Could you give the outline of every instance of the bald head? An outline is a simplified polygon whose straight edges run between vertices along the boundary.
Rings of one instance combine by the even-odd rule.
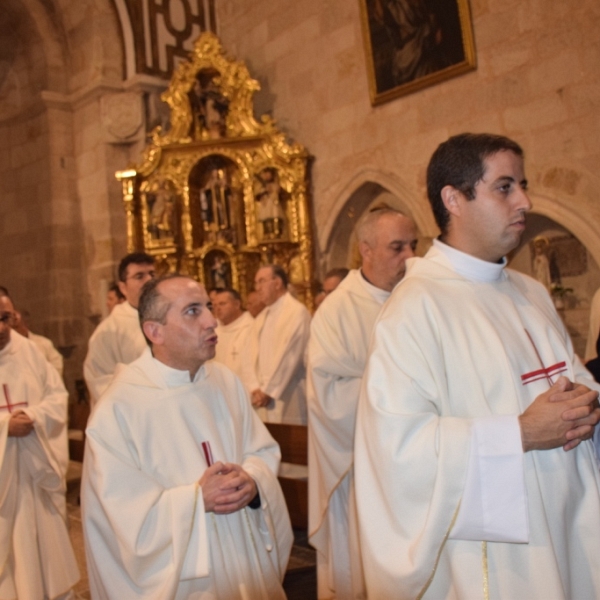
[[[357,227],[357,234],[362,262],[362,272],[369,282],[381,289],[391,291],[404,275],[406,268],[405,262],[409,258],[413,257],[417,243],[417,234],[415,224],[411,219],[392,209],[384,208],[367,213]]]

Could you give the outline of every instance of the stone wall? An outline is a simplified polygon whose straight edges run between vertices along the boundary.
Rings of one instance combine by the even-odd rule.
[[[313,172],[313,195],[319,252],[326,255],[336,235],[338,215],[353,192],[368,181],[389,182],[385,187],[404,202],[425,237],[435,236],[437,231],[426,204],[424,179],[427,162],[435,147],[450,135],[465,131],[490,131],[514,137],[525,147],[534,210],[564,225],[586,245],[596,262],[600,263],[600,206],[595,200],[600,181],[596,173],[600,150],[600,37],[600,5],[593,0],[471,0],[478,66],[477,70],[374,108],[370,104],[358,0],[292,0],[240,2],[223,0],[217,4],[220,36],[229,53],[248,63],[251,73],[264,86],[258,97],[259,111],[270,112],[290,137],[303,143],[315,157]]]

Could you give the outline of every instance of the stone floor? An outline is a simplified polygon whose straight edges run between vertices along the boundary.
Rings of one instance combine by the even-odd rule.
[[[284,582],[284,588],[289,600],[316,600],[316,564],[315,551],[308,545],[306,531],[295,530],[295,542]],[[76,600],[86,600],[91,599],[85,561],[81,516],[81,512],[79,504],[79,492],[81,473],[81,463],[71,461],[67,478],[68,482],[67,491],[67,502],[71,540],[78,560],[81,578],[74,589]]]

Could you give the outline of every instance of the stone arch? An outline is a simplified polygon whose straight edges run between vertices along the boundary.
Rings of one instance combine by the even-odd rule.
[[[37,39],[43,48],[43,55],[44,67],[46,74],[45,89],[60,92],[65,92],[67,88],[68,60],[68,51],[65,37],[58,22],[54,20],[43,4],[35,0],[5,0],[3,7],[4,12],[13,14],[20,20],[20,24],[29,23],[29,34]]]
[[[600,265],[600,226],[596,220],[591,219],[587,211],[583,211],[581,204],[570,199],[566,200],[562,197],[556,197],[552,198],[544,195],[535,194],[531,196],[533,204],[532,212],[544,216],[561,225],[581,241],[598,265]]]
[[[124,64],[125,70],[124,77],[126,80],[132,78],[136,72],[136,60],[134,38],[131,21],[125,0],[113,0],[117,13],[121,29],[123,49],[124,51]]]
[[[331,212],[318,232],[318,240],[321,253],[321,272],[335,266],[347,266],[351,259],[352,233],[359,218],[375,200],[384,201],[414,219],[421,237],[431,238],[437,235],[437,229],[427,201],[422,199],[395,174],[372,169],[365,169],[357,174],[348,181],[342,183],[332,196],[334,200]]]

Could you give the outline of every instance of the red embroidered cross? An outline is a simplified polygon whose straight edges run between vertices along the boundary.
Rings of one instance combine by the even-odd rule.
[[[12,409],[21,406],[28,406],[28,402],[24,402],[13,404],[10,399],[9,389],[7,384],[2,384],[5,400],[6,398],[6,405],[0,405],[0,410],[8,410],[9,413],[12,413]]]
[[[521,377],[522,385],[525,385],[545,378],[551,387],[554,383],[552,377],[561,373],[567,371],[567,366],[565,361],[557,363],[548,367],[545,367],[538,350],[531,336],[527,330],[525,331],[532,345],[541,368],[522,375]]]
[[[521,377],[522,384],[525,385],[546,378],[552,387],[553,383],[552,376],[567,371],[566,362],[563,361],[554,365],[524,374]]]

